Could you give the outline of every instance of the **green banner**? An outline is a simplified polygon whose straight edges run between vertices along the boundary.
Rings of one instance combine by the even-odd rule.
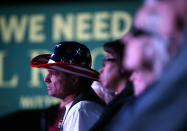
[[[43,53],[52,52],[54,47],[58,42],[71,40],[80,42],[88,46],[91,51],[93,62],[92,67],[97,70],[102,66],[102,60],[104,53],[102,46],[104,43],[112,40],[118,39],[123,35],[128,32],[132,24],[132,18],[140,3],[136,2],[111,2],[107,3],[85,3],[77,4],[79,3],[67,4],[41,4],[37,5],[33,4],[4,6],[0,5],[0,67],[0,116],[19,110],[44,108],[58,102],[59,100],[52,97],[48,96],[46,86],[43,80],[46,70],[44,69],[35,69],[30,67],[30,60],[35,56]]]

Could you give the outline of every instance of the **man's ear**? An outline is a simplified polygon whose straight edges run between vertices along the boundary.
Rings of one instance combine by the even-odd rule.
[[[79,83],[79,79],[81,78],[75,75],[72,75],[72,84],[73,86],[77,86]]]

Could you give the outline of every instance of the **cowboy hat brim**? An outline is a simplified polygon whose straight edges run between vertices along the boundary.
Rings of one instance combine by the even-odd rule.
[[[95,80],[98,80],[99,74],[97,71],[85,66],[77,64],[62,62],[48,63],[49,60],[51,56],[51,54],[42,54],[40,55],[39,55],[35,57],[31,60],[30,65],[32,67],[40,68],[44,68],[54,70],[56,70],[72,74],[84,77]]]

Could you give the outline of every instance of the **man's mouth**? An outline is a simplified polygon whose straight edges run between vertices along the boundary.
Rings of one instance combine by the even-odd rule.
[[[102,78],[100,77],[99,77],[99,82],[103,83],[102,82]]]
[[[47,85],[48,90],[50,90],[52,89],[48,86]]]

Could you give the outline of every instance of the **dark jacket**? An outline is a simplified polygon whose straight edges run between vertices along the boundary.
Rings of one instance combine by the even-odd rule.
[[[91,131],[96,131],[103,130],[108,124],[121,108],[123,106],[127,104],[128,104],[128,102],[132,100],[133,99],[134,99],[132,83],[128,83],[127,87],[117,96],[107,105],[103,113],[100,118],[96,123],[90,130]]]

